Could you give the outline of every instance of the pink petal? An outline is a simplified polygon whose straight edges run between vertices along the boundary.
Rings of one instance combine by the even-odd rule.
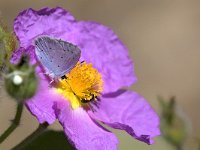
[[[20,46],[26,48],[32,44],[34,38],[40,35],[51,35],[60,38],[64,35],[63,34],[67,32],[69,26],[73,23],[75,19],[74,18],[70,13],[59,7],[51,9],[52,8],[44,8],[38,11],[36,11],[32,9],[31,8],[23,11],[17,16],[14,22],[14,30],[20,42]]]
[[[134,73],[134,69],[132,61],[128,55],[128,51],[127,49],[115,33],[109,28],[103,25],[94,22],[84,21],[80,21],[77,28],[80,28],[80,32],[77,39],[76,43],[80,48],[82,51],[82,58],[87,62],[92,62],[93,66],[98,69],[101,74],[102,74],[104,81],[104,93],[113,92],[124,86],[129,86],[136,82],[137,79]]]
[[[45,77],[39,70],[41,69],[37,68],[37,72],[43,77],[40,77],[40,80],[38,89],[35,95],[30,99],[26,101],[26,105],[30,112],[38,119],[39,123],[42,123],[47,122],[50,124],[52,124],[56,119],[56,117],[55,112],[53,108],[55,101],[60,100],[62,100],[62,98],[60,95],[56,94],[54,90],[49,88],[49,83],[46,79],[45,81]]]
[[[67,101],[62,101],[58,102],[56,107],[57,111],[57,115],[59,120],[63,127],[65,133],[74,145],[78,150],[94,150],[92,149],[99,150],[116,150],[117,148],[117,144],[118,142],[114,134],[106,130],[98,124],[98,123],[91,120],[86,111],[81,108],[78,108],[74,110],[72,110]]]
[[[126,131],[132,136],[139,140],[143,141],[149,144],[152,144],[153,142],[152,138],[156,136],[160,135],[159,124],[159,118],[152,108],[146,101],[145,99],[136,93],[131,91],[122,91],[122,90],[115,93],[105,95],[101,98],[98,106],[94,112],[90,111],[89,114],[90,114],[92,118],[99,120],[110,126],[114,128],[121,129]]]

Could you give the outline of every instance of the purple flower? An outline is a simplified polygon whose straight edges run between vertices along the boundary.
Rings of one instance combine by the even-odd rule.
[[[80,150],[96,149],[98,150],[109,149],[113,150],[117,148],[118,141],[115,135],[100,125],[97,121],[100,121],[113,128],[124,130],[138,140],[143,141],[149,144],[153,144],[153,137],[160,135],[159,124],[159,119],[157,115],[144,98],[135,92],[128,90],[122,90],[123,87],[130,86],[137,81],[134,71],[132,60],[129,58],[127,49],[118,38],[116,34],[109,28],[97,23],[89,21],[78,21],[68,12],[59,7],[54,9],[46,8],[37,11],[30,9],[25,10],[18,15],[14,22],[14,30],[20,43],[20,48],[13,53],[12,62],[16,62],[24,52],[31,57],[31,63],[36,63],[37,60],[35,55],[33,41],[37,36],[44,35],[64,40],[78,46],[81,50],[81,56],[80,61],[84,60],[86,62],[82,65],[79,63],[71,72],[69,76],[76,78],[70,84],[75,91],[80,94],[77,99],[70,95],[70,92],[66,92],[66,85],[62,86],[63,79],[57,86],[49,88],[49,79],[44,75],[43,66],[38,66],[36,70],[40,82],[38,90],[35,96],[26,102],[27,107],[33,115],[37,117],[38,121],[41,123],[47,122],[51,125],[57,118],[64,129],[65,133],[75,147]],[[90,91],[87,87],[87,94],[81,95],[83,88],[90,86]],[[82,97],[89,101],[86,104],[79,101]],[[85,77],[86,73],[83,68],[84,67],[92,73]],[[95,96],[94,101],[90,100],[92,95]],[[83,81],[87,79],[87,83]]]

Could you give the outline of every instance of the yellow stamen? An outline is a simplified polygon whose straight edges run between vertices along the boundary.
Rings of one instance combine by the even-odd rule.
[[[85,62],[81,63],[78,62],[76,66],[70,71],[70,73],[66,75],[66,79],[63,79],[59,80],[59,82],[57,86],[57,91],[63,95],[64,95],[65,98],[71,102],[71,105],[74,109],[79,107],[83,105],[84,104],[83,101],[85,102],[89,102],[96,99],[96,97],[100,96],[100,93],[103,89],[103,82],[101,74],[94,68],[93,69],[92,64],[86,64]]]

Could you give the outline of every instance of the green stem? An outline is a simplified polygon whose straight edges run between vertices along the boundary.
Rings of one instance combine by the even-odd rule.
[[[0,137],[0,144],[14,131],[17,127],[19,125],[23,109],[23,103],[18,103],[17,108],[16,114],[14,120],[12,120],[12,124],[8,128]]]
[[[43,123],[45,124],[40,124],[38,127],[33,133],[23,140],[23,141],[13,148],[10,150],[21,150],[28,145],[35,139],[45,131],[49,125],[48,123]]]

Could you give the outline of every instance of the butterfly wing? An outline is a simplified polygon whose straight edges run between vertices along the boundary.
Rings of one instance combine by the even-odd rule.
[[[59,78],[63,76],[71,70],[77,63],[80,57],[81,52],[79,48],[71,43],[56,39],[51,38],[47,36],[42,36],[44,37],[40,37],[35,40],[36,54],[36,55],[38,59],[44,67],[47,73],[48,74],[53,78]]]

